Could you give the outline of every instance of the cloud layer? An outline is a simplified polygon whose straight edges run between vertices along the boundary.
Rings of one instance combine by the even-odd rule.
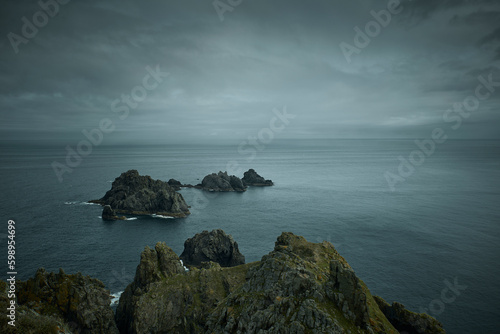
[[[0,30],[4,37],[0,42],[0,100],[2,140],[31,140],[68,144],[82,137],[81,130],[98,127],[101,119],[110,118],[117,130],[106,138],[106,143],[160,143],[230,141],[241,140],[267,126],[275,108],[285,106],[296,117],[280,136],[287,138],[425,138],[433,128],[444,124],[443,114],[456,103],[473,94],[480,76],[493,75],[494,82],[500,82],[500,6],[497,1],[403,1],[384,28],[372,30],[369,45],[356,47],[355,26],[364,32],[366,24],[374,20],[371,10],[380,14],[393,2],[367,1],[251,1],[220,1],[227,9],[220,17],[212,1],[117,1],[73,1],[48,8],[53,14],[34,36],[13,47],[11,33],[23,38],[23,16],[31,23],[41,8],[37,1],[6,1],[0,15]],[[458,138],[498,138],[500,86],[479,107],[452,136]],[[112,107],[114,101],[132,93],[148,73],[146,68],[158,66],[170,75],[133,108],[126,119],[120,119]],[[339,46],[342,42],[357,48],[348,61]],[[41,0],[48,5],[56,0]]]

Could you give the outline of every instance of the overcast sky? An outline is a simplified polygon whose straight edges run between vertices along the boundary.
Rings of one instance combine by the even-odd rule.
[[[295,116],[277,138],[427,138],[435,127],[443,127],[452,138],[500,138],[500,86],[491,94],[455,130],[443,118],[447,110],[475,93],[479,75],[500,83],[500,2],[492,0],[403,1],[386,26],[372,31],[369,44],[346,58],[340,44],[355,46],[355,26],[364,31],[367,23],[374,20],[370,12],[386,9],[389,1],[351,0],[347,1],[315,0],[242,0],[220,0],[217,12],[212,0],[72,1],[48,9],[52,16],[38,13],[42,9],[37,1],[2,1],[0,13],[0,103],[2,140],[29,140],[70,144],[83,138],[82,130],[97,128],[102,119],[110,118],[116,130],[104,136],[105,143],[162,143],[226,141],[239,141],[269,126],[274,116],[273,109],[284,110]],[[138,94],[146,90],[147,97],[129,109],[128,117],[115,109],[126,105],[119,100],[133,91]],[[150,88],[155,84],[154,78],[148,76],[147,66],[169,73],[157,87],[147,90],[141,87],[146,77]],[[39,26],[37,34],[23,26],[35,19]]]

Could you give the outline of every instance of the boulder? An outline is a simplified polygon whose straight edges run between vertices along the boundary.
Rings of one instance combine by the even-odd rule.
[[[195,266],[200,266],[203,262],[207,262],[211,261],[219,264],[223,267],[230,267],[239,265],[245,263],[245,258],[240,252],[237,243],[233,240],[232,236],[227,234],[222,229],[218,229],[210,232],[207,231],[197,234],[192,238],[187,239],[184,244],[184,250],[180,257],[186,265]]]
[[[262,177],[258,174],[256,172],[254,169],[250,169],[244,173],[244,178],[243,176],[242,181],[248,186],[272,186],[273,184],[272,180],[267,180]]]
[[[234,191],[241,192],[246,191],[246,187],[240,178],[233,175],[229,175],[225,172],[219,171],[219,174],[213,173],[208,175],[203,178],[202,182],[197,187],[208,191],[223,192],[227,192]]]
[[[117,177],[112,184],[112,188],[100,199],[89,202],[105,205],[109,205],[118,213],[138,215],[155,214],[176,217],[185,217],[190,214],[188,207],[181,194],[177,193],[174,188],[167,183],[159,180],[154,180],[149,176],[140,176],[137,170],[130,170]]]
[[[101,281],[81,274],[67,275],[60,269],[59,273],[48,273],[42,268],[36,272],[36,276],[25,282],[16,282],[18,289],[17,298],[18,304],[34,310],[41,315],[59,317],[76,332],[85,334],[96,333],[118,333],[113,311],[110,306],[111,298],[110,293]]]
[[[118,217],[113,209],[109,205],[105,205],[103,208],[102,214],[101,215],[102,219],[108,221],[120,220],[124,220],[127,218],[123,216],[119,217]]]

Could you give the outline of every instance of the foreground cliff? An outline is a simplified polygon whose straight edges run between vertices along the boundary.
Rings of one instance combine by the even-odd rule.
[[[182,195],[176,192],[174,188],[167,183],[160,180],[154,180],[149,176],[140,176],[137,170],[129,170],[116,178],[112,184],[112,188],[100,199],[91,201],[102,205],[109,205],[112,210],[117,213],[138,215],[153,214],[176,217],[185,217],[190,214],[188,207]]]
[[[47,334],[55,333],[104,334],[118,334],[113,312],[110,306],[111,297],[101,281],[81,274],[81,273],[68,275],[61,270],[57,273],[48,273],[43,269],[39,269],[34,276],[27,281],[16,281],[17,299],[15,326],[11,326],[6,322],[10,319],[3,315],[0,319],[0,333],[22,334],[33,333]],[[0,282],[0,308],[5,311],[9,302],[6,292],[5,282]]]
[[[158,243],[154,249],[145,248],[134,281],[121,296],[116,315],[117,325],[121,333],[365,333],[399,333],[396,327],[403,325],[406,333],[444,333],[441,324],[431,317],[399,309],[396,313],[383,307],[385,313],[380,309],[381,300],[376,300],[365,285],[329,242],[315,244],[291,233],[283,233],[277,240],[274,250],[257,262],[225,268],[214,262],[202,262],[201,269],[185,270],[176,254],[163,243]]]
[[[122,294],[115,316],[111,309],[109,292],[99,280],[81,274],[49,273],[40,268],[34,277],[25,282],[16,281],[18,309],[15,327],[8,325],[6,316],[0,317],[0,333],[77,333],[81,334],[130,333],[304,333],[366,333],[445,334],[442,326],[437,320],[425,314],[418,314],[405,309],[401,303],[388,304],[381,298],[373,295],[329,242],[311,243],[291,233],[282,233],[278,238],[272,251],[257,262],[226,267],[228,259],[242,258],[231,236],[220,230],[206,231],[186,241],[184,255],[191,258],[202,253],[209,256],[187,270],[175,252],[164,243],[157,243],[154,249],[146,247],[141,256],[134,280]],[[5,311],[9,305],[6,282],[0,282],[0,307]],[[198,240],[198,247],[193,243]]]

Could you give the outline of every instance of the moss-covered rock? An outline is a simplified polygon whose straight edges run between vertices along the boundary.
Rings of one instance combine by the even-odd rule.
[[[141,261],[137,269],[134,282],[128,286],[122,295],[117,309],[116,320],[121,333],[198,333],[203,332],[205,321],[212,310],[227,296],[244,283],[247,271],[251,264],[229,268],[222,268],[219,264],[212,262],[206,262],[197,270],[185,271],[175,253],[163,243],[158,243],[153,251],[147,246],[141,255]]]
[[[157,244],[156,255],[148,248],[143,252],[134,283],[130,285],[122,296],[117,312],[117,321],[121,333],[313,333],[399,333],[396,327],[389,321],[364,283],[355,274],[352,268],[330,243],[309,243],[305,238],[284,232],[277,240],[274,250],[258,262],[225,268],[213,262],[204,262],[200,267],[190,271],[171,271],[167,274],[158,274],[144,286],[143,279],[137,279],[145,267],[154,271],[154,265],[144,265],[152,258],[160,256]],[[171,264],[177,263],[178,259],[169,248]]]
[[[79,333],[118,333],[110,303],[111,298],[109,292],[101,281],[79,273],[67,276],[61,269],[58,273],[48,273],[42,268],[36,272],[35,277],[25,282],[21,281],[16,282],[17,286],[17,300],[18,304],[43,316],[61,319],[70,327],[77,328]]]

